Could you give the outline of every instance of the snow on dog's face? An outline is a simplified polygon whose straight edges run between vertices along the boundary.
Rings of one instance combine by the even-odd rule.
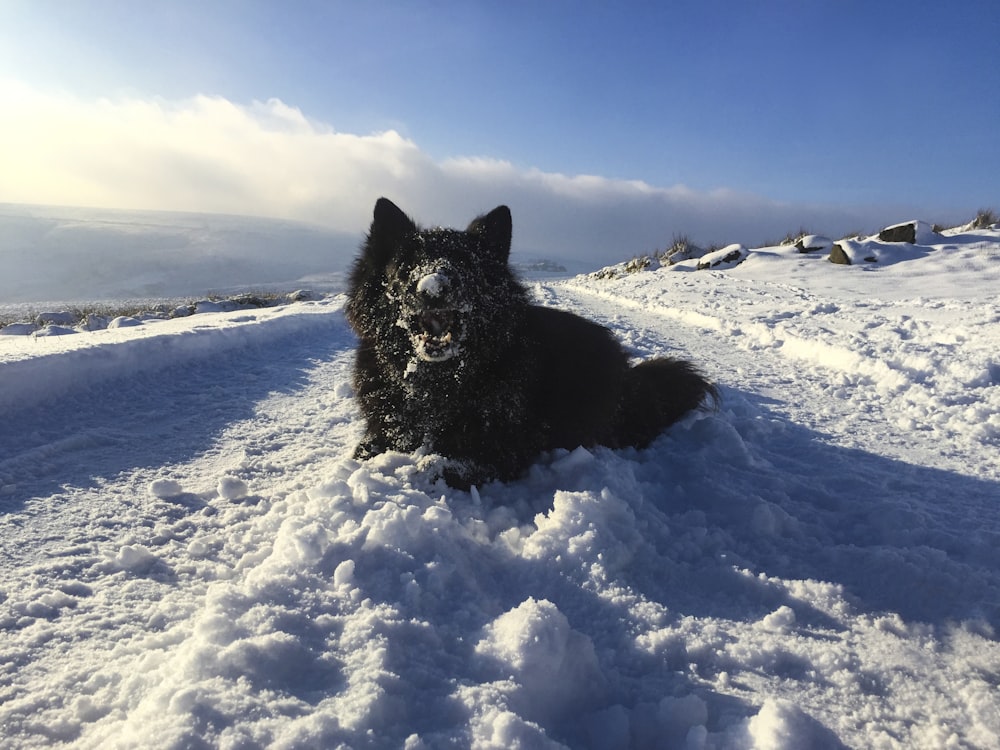
[[[509,319],[510,301],[525,293],[507,266],[511,233],[510,212],[504,205],[473,221],[466,231],[439,228],[422,230],[387,199],[378,200],[369,236],[352,274],[347,313],[354,328],[406,377],[423,371],[425,362],[436,372],[439,362],[458,367],[467,366],[467,352],[476,352],[477,358],[492,348],[492,342],[508,338],[514,321]]]
[[[456,283],[458,276],[456,269],[446,260],[419,264],[411,269],[403,267],[395,269],[386,282],[386,296],[398,306],[399,315],[394,324],[408,333],[416,357],[422,361],[433,362],[447,360],[461,353],[464,334],[463,313],[468,311],[468,304],[461,299],[462,287]]]

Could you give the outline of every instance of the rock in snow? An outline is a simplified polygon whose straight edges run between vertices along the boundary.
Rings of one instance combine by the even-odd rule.
[[[931,245],[941,242],[942,236],[935,232],[929,223],[915,220],[887,227],[879,232],[878,239],[883,242],[903,242],[911,244]]]
[[[797,240],[794,245],[801,253],[820,252],[831,252],[833,245],[833,241],[826,237],[817,235],[804,235]]]
[[[696,266],[698,270],[711,269],[721,270],[734,268],[746,259],[748,255],[748,250],[741,245],[734,244],[713,252],[707,253],[699,258]]]

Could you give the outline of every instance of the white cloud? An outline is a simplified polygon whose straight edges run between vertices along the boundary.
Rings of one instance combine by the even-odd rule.
[[[495,159],[466,157],[435,161],[394,130],[366,135],[341,133],[277,99],[243,105],[218,97],[198,96],[182,101],[128,97],[87,101],[70,95],[43,93],[12,81],[0,81],[0,202],[10,202],[242,214],[302,220],[359,233],[366,227],[375,198],[386,194],[419,220],[434,224],[463,225],[478,213],[505,202],[514,212],[516,248],[606,262],[666,245],[674,233],[684,233],[701,242],[758,242],[806,225],[818,232],[874,228],[877,222],[900,218],[877,216],[874,209],[847,211],[776,203],[761,197],[722,190],[701,193],[682,186],[656,187],[643,182],[544,172]]]

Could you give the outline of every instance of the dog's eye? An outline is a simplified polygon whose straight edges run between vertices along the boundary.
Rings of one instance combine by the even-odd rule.
[[[395,299],[401,296],[404,291],[403,283],[399,278],[389,277],[384,280],[383,284],[386,297],[390,299]]]

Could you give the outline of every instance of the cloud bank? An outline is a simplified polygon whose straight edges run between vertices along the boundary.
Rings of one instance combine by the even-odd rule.
[[[133,97],[87,101],[70,95],[45,93],[9,80],[0,83],[0,202],[234,214],[306,221],[339,231],[361,233],[367,226],[376,197],[387,195],[423,224],[464,225],[474,216],[503,202],[511,207],[515,223],[515,250],[574,259],[596,266],[668,245],[674,234],[685,234],[698,243],[760,243],[802,226],[832,234],[877,227],[880,223],[909,216],[887,216],[870,207],[844,208],[787,204],[725,189],[702,193],[682,186],[656,187],[643,182],[545,172],[492,158],[433,159],[413,141],[392,130],[364,135],[341,133],[277,99],[243,105],[220,97],[198,96],[181,101]]]

